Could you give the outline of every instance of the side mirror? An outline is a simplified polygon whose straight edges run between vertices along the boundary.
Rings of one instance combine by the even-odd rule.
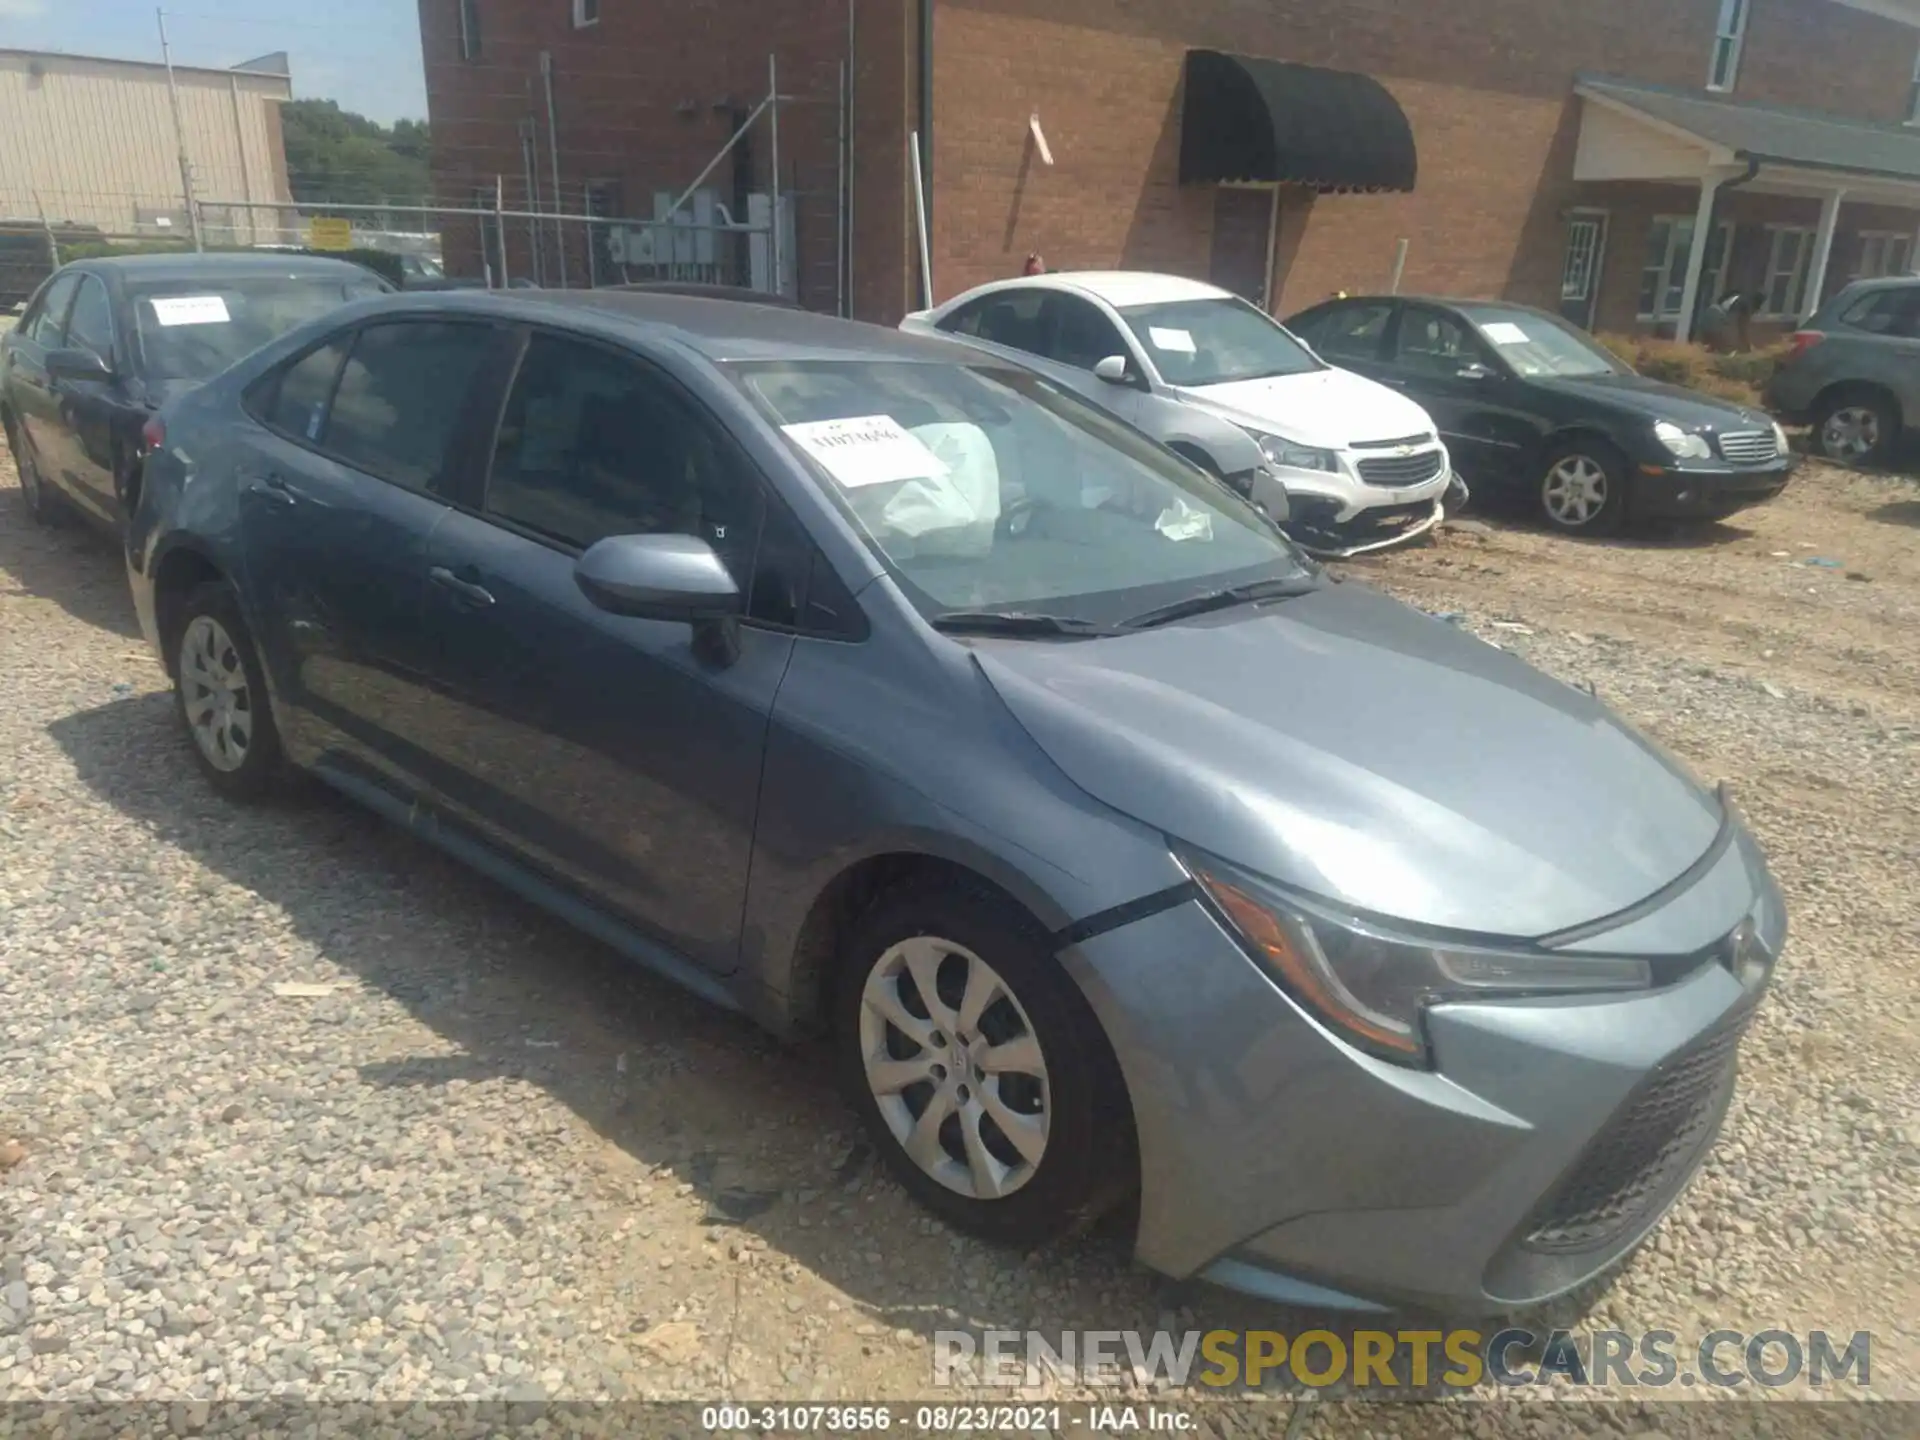
[[[573,575],[582,592],[597,608],[621,616],[693,623],[727,620],[738,616],[744,604],[740,590],[717,554],[704,539],[688,535],[649,534],[606,537],[592,546],[577,559]]]
[[[1135,378],[1128,358],[1123,355],[1112,355],[1102,359],[1095,365],[1093,372],[1096,378],[1111,384],[1129,386],[1135,384]]]
[[[105,380],[113,378],[113,371],[105,361],[89,350],[70,348],[49,352],[45,363],[49,377],[82,380]]]

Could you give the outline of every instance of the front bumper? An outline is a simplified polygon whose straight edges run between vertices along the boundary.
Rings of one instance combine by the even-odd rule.
[[[1464,508],[1470,492],[1458,474],[1449,474],[1446,490],[1433,499],[1359,510],[1342,522],[1338,501],[1320,496],[1289,494],[1288,534],[1308,553],[1320,559],[1343,559],[1404,544],[1433,529],[1447,514]]]
[[[1792,477],[1796,462],[1790,455],[1765,465],[1736,468],[1724,465],[1693,467],[1644,464],[1640,467],[1634,508],[1642,518],[1675,519],[1723,516],[1771,500],[1783,491]]]
[[[1372,1058],[1343,1043],[1284,993],[1197,900],[1074,947],[1064,956],[1114,1040],[1134,1108],[1142,1175],[1137,1257],[1167,1275],[1205,1279],[1281,1303],[1333,1308],[1409,1309],[1464,1316],[1509,1311],[1562,1295],[1619,1262],[1659,1220],[1706,1156],[1731,1094],[1736,1044],[1765,987],[1708,958],[1666,987],[1629,996],[1575,997],[1437,1006],[1428,1015],[1436,1068],[1416,1071]],[[1769,953],[1777,955],[1786,926],[1777,891],[1751,846],[1743,840],[1673,903],[1691,933],[1708,923],[1724,935],[1751,916]]]

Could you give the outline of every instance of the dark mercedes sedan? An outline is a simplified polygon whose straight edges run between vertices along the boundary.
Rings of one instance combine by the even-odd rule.
[[[1781,895],[1736,810],[1590,696],[1358,583],[1336,583],[1225,483],[1030,370],[964,346],[762,305],[675,296],[538,291],[389,297],[289,336],[167,408],[129,540],[135,608],[174,681],[179,720],[206,781],[234,799],[261,794],[288,765],[310,773],[695,991],[784,1033],[825,1031],[850,1100],[906,1188],[957,1228],[1023,1246],[1067,1234],[1136,1197],[1136,1253],[1157,1269],[1300,1304],[1497,1310],[1554,1295],[1620,1260],[1658,1221],[1706,1157],[1734,1091],[1737,1054],[1786,935]]]
[[[1584,332],[1545,312],[1509,303],[1376,296],[1344,298],[1309,308],[1286,323],[1326,360],[1402,390],[1431,413],[1457,467],[1477,492],[1503,491],[1525,498],[1547,524],[1561,531],[1597,536],[1640,519],[1722,518],[1775,497],[1787,484],[1795,463],[1784,432],[1766,412],[1638,375]]]
[[[0,417],[30,513],[45,521],[63,505],[115,531],[123,526],[138,488],[146,424],[166,400],[215,374],[262,344],[348,301],[388,292],[392,287],[360,266],[330,259],[248,253],[114,257],[73,262],[54,273],[36,293],[16,328],[0,340]]]

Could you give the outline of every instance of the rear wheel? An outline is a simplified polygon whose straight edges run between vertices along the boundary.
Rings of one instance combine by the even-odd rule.
[[[1822,400],[1813,417],[1812,433],[1820,453],[1826,458],[1846,465],[1877,466],[1888,462],[1901,431],[1901,417],[1891,398],[1871,391],[1842,391]]]
[[[1030,1247],[1090,1226],[1125,1194],[1135,1176],[1131,1115],[1116,1062],[1085,999],[1053,958],[1047,938],[1025,914],[983,886],[923,881],[881,896],[850,937],[836,1005],[836,1044],[843,1087],[895,1175],[920,1202],[957,1229],[999,1242]]]
[[[256,800],[277,789],[284,772],[283,755],[265,684],[264,673],[233,592],[224,582],[210,582],[193,589],[182,605],[168,661],[175,680],[177,709],[203,773],[217,791],[233,799]]]
[[[1549,525],[1562,532],[1589,535],[1609,534],[1618,529],[1624,517],[1627,498],[1627,466],[1623,455],[1605,442],[1578,440],[1559,445],[1547,455],[1536,494],[1540,513]]]

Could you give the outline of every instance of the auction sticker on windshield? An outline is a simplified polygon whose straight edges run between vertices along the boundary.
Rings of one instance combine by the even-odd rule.
[[[1197,353],[1197,347],[1191,332],[1187,330],[1155,327],[1149,327],[1149,337],[1156,348],[1163,351],[1192,355]]]
[[[150,300],[156,321],[163,327],[228,323],[231,318],[224,299],[219,295],[199,296],[157,297]]]
[[[1518,345],[1530,343],[1530,337],[1518,325],[1508,322],[1495,322],[1486,324],[1483,328],[1484,333],[1489,340],[1498,345]]]
[[[944,477],[949,471],[929,447],[898,424],[890,415],[877,415],[785,425],[782,431],[826,469],[835,481],[849,489],[910,480]]]

